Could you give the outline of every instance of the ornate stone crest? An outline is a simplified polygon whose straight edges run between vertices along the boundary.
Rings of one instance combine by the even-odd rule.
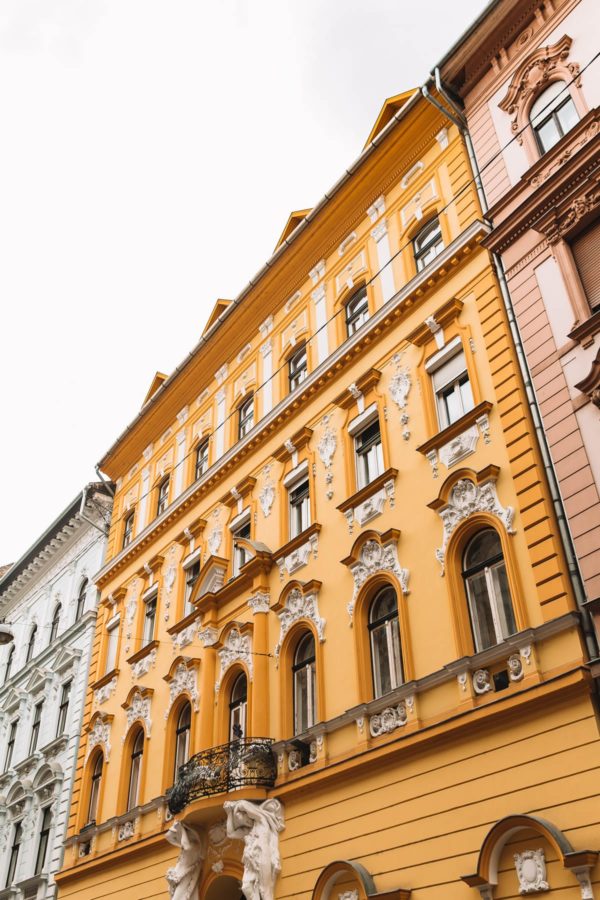
[[[400,584],[403,594],[408,594],[409,570],[401,567],[398,560],[396,544],[390,541],[382,546],[377,540],[367,540],[361,549],[359,560],[350,566],[354,581],[354,589],[353,596],[347,607],[351,626],[353,622],[354,607],[360,590],[368,578],[379,572],[391,572],[396,578]]]
[[[131,700],[130,704],[126,710],[127,726],[127,731],[135,721],[139,721],[143,724],[147,738],[150,737],[152,722],[150,717],[151,707],[151,697],[144,698],[139,691],[135,691]],[[124,733],[122,739],[124,742],[126,736]]]
[[[215,691],[218,693],[223,676],[226,672],[234,663],[239,661],[245,663],[252,681],[253,676],[252,643],[250,635],[242,635],[238,628],[234,627],[230,631],[227,636],[224,646],[218,651],[220,662],[220,675],[218,680],[215,685]]]
[[[325,641],[324,634],[325,620],[319,615],[317,597],[317,593],[313,591],[305,596],[299,588],[293,588],[287,595],[284,608],[278,614],[280,622],[280,632],[279,639],[274,652],[278,660],[283,640],[285,636],[295,622],[303,618],[307,619],[315,625],[320,642]]]
[[[197,677],[195,667],[188,667],[184,662],[180,662],[176,668],[172,678],[169,683],[169,704],[165,712],[165,719],[168,718],[169,713],[172,706],[177,697],[183,693],[188,693],[193,703],[195,711],[199,710],[199,697],[197,687]]]
[[[515,853],[514,857],[517,874],[519,881],[519,889],[521,894],[525,894],[550,890],[546,873],[546,865],[544,852],[542,848],[535,850],[528,850],[521,853]]]
[[[92,729],[89,733],[86,760],[95,746],[101,745],[104,749],[106,761],[108,761],[111,749],[110,738],[111,727],[110,722],[105,720],[100,714],[96,719]]]

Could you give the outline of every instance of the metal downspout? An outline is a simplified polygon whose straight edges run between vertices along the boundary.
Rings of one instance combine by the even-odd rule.
[[[589,610],[585,607],[586,594],[567,519],[554,467],[550,453],[528,364],[524,350],[501,258],[491,251],[492,262],[497,276],[520,369],[544,467],[569,572],[581,618],[582,627],[590,660],[600,657],[600,648]],[[474,179],[483,214],[487,216],[488,206],[474,149],[464,116],[444,87],[437,66],[429,80],[435,83],[436,89],[450,107],[452,112],[432,97],[425,84],[421,89],[421,94],[458,127],[463,136],[474,175]]]

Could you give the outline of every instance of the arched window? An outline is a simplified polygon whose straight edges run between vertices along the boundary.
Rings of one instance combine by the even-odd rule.
[[[578,123],[579,117],[577,110],[565,82],[561,81],[555,81],[546,88],[538,97],[532,106],[529,115],[532,128],[542,155],[550,149],[569,131]]]
[[[84,578],[81,583],[77,599],[76,612],[75,617],[75,621],[79,620],[83,614],[85,608],[85,604],[88,585],[88,579]]]
[[[417,271],[418,273],[427,266],[444,248],[444,246],[439,219],[436,217],[428,222],[418,233],[413,240],[413,248]]]
[[[402,685],[403,680],[403,672],[399,625],[397,595],[392,586],[385,586],[375,595],[369,610],[369,626],[374,692],[376,699]]]
[[[191,725],[191,704],[185,703],[178,714],[175,741],[175,760],[174,773],[176,781],[179,768],[189,759],[189,752]]]
[[[14,659],[15,648],[14,643],[10,648],[7,659],[4,678],[4,682],[8,681],[10,677],[13,663]]]
[[[139,727],[132,744],[127,802],[127,810],[131,810],[138,805],[141,774],[142,761],[144,745],[144,731]]]
[[[247,699],[247,681],[245,673],[241,673],[236,679],[232,687],[230,703],[229,728],[231,741],[244,737],[246,733]]]
[[[368,299],[366,286],[363,286],[351,296],[345,306],[345,311],[347,334],[349,338],[369,319]]]
[[[486,528],[475,535],[468,544],[463,555],[463,576],[467,596],[474,643],[477,652],[498,644],[516,631],[516,626],[503,554],[499,535],[493,528]]]
[[[90,790],[88,806],[87,824],[92,824],[96,822],[101,781],[103,769],[103,757],[102,753],[97,753],[94,764],[91,776]]]
[[[26,662],[28,662],[32,659],[34,652],[36,635],[37,631],[37,625],[34,624],[31,630],[27,647]]]
[[[299,640],[294,656],[293,669],[294,713],[294,734],[301,734],[314,725],[316,720],[316,679],[315,656],[315,644],[313,634],[308,632]]]
[[[50,635],[49,640],[49,644],[53,643],[57,636],[59,627],[61,611],[61,605],[62,604],[58,603],[55,608],[51,624]]]

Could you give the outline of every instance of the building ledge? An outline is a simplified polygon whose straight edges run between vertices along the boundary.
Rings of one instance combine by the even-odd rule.
[[[467,428],[472,426],[478,422],[483,416],[487,416],[493,407],[492,403],[488,401],[483,401],[456,421],[433,436],[427,441],[416,448],[418,452],[425,456],[434,450],[438,450],[443,446],[456,438]]]
[[[594,336],[600,332],[600,308],[591,314],[589,318],[575,326],[568,335],[570,339],[585,346],[591,343]]]
[[[69,740],[69,735],[67,732],[63,732],[47,744],[40,748],[39,753],[46,758],[51,758],[56,756],[67,747]]]
[[[93,691],[97,690],[101,688],[110,683],[112,679],[118,677],[119,673],[119,668],[113,668],[104,675],[90,686]]]
[[[133,665],[148,656],[153,650],[157,650],[159,645],[159,640],[152,640],[135,653],[126,659],[128,664]]]

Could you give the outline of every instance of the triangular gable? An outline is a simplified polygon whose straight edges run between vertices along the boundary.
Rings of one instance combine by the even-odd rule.
[[[311,208],[300,210],[292,211],[289,216],[285,226],[279,238],[275,248],[275,252],[298,226],[303,219],[310,213]]]
[[[229,561],[223,558],[215,556],[210,556],[205,563],[199,574],[190,599],[193,602],[208,593],[215,593],[222,587],[224,583]]]
[[[231,300],[219,299],[216,302],[204,328],[202,334],[204,335],[209,330],[219,317],[229,306],[232,302]]]
[[[2,704],[3,711],[11,712],[18,707],[22,699],[26,699],[26,694],[22,691],[16,691],[13,687],[9,691]]]
[[[76,650],[69,648],[61,648],[52,666],[52,672],[59,673],[72,665],[74,661],[80,657],[82,653],[81,649]]]
[[[415,93],[415,89],[411,89],[386,99],[383,104],[366,142],[365,147],[369,145],[372,141],[385,127],[391,120],[396,112],[402,108],[410,97]]]
[[[167,379],[169,377],[165,374],[157,371],[154,376],[148,391],[143,401],[142,407],[146,404],[159,389]]]
[[[49,671],[43,669],[35,668],[24,687],[24,690],[29,693],[39,693],[46,685],[51,678],[51,675]]]

